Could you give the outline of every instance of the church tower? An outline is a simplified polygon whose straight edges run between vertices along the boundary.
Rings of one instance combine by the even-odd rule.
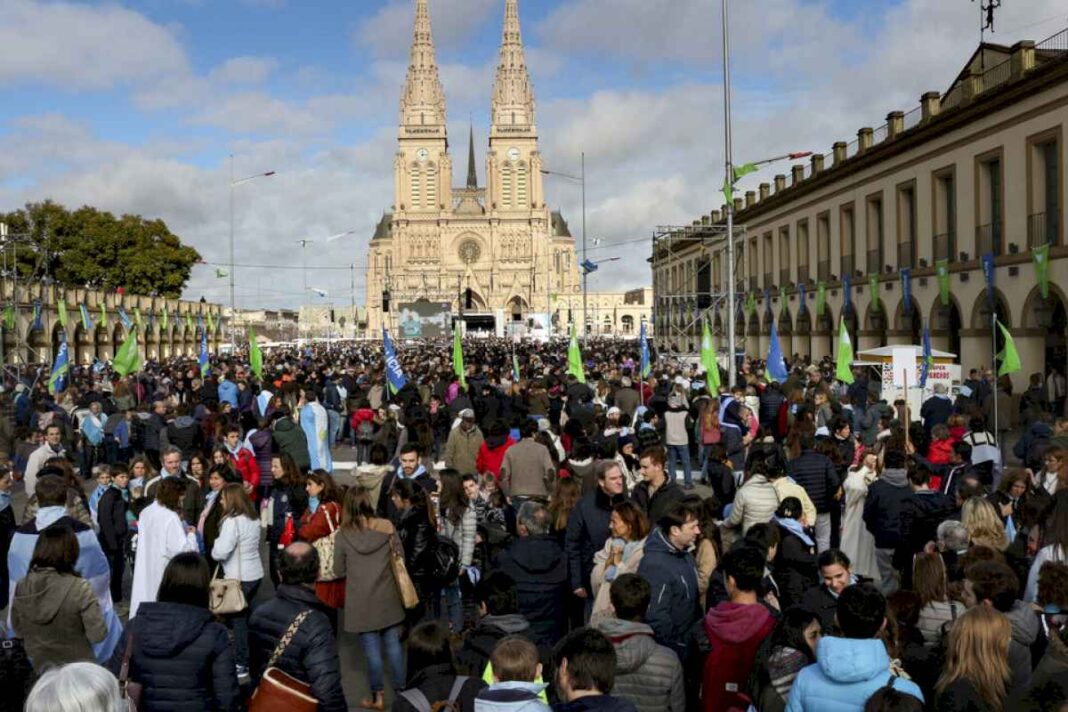
[[[487,158],[487,182],[489,207],[499,213],[529,212],[544,207],[540,156],[538,149],[533,90],[525,60],[519,15],[518,0],[506,0],[505,12],[499,62],[492,99],[489,150]]]
[[[440,79],[432,33],[429,0],[417,0],[413,40],[408,71],[400,108],[399,145],[395,163],[395,193],[394,212],[399,216],[408,213],[425,214],[438,213],[451,208],[451,159],[448,153],[447,122],[445,95]]]

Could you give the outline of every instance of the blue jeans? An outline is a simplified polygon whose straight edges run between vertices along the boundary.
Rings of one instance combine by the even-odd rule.
[[[448,621],[453,633],[462,634],[464,627],[464,617],[462,591],[459,579],[454,583],[445,587],[444,590]]]
[[[379,692],[384,690],[384,676],[382,650],[382,642],[385,642],[385,652],[389,663],[393,687],[395,691],[403,690],[406,684],[404,656],[400,641],[400,637],[403,626],[397,625],[383,630],[359,634],[359,639],[367,664],[370,688],[372,692]]]
[[[249,634],[248,624],[252,601],[263,579],[253,581],[245,581],[240,584],[248,606],[243,611],[226,617],[226,621],[234,634],[234,649],[235,665],[243,667],[249,667],[249,644],[248,640]]]
[[[341,417],[339,412],[331,409],[327,409],[328,421],[328,436],[327,441],[329,447],[333,448],[338,442],[341,430]]]
[[[692,474],[689,450],[687,445],[667,445],[667,472],[668,478],[673,482],[676,478],[676,458],[680,459],[683,467],[684,475],[684,483],[687,485],[692,485]]]

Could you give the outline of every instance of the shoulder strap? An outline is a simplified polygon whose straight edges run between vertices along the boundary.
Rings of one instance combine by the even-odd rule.
[[[431,712],[431,706],[427,697],[417,688],[411,688],[400,693],[400,696],[407,700],[413,706],[417,712]]]
[[[464,686],[469,678],[466,676],[457,676],[455,679],[448,698],[448,702],[455,702],[458,698]]]
[[[298,614],[291,623],[277,644],[268,662],[267,667],[272,667],[286,650],[292,641],[301,624],[310,614],[312,610],[308,609]]]
[[[134,637],[129,627],[127,629],[127,640],[119,672],[118,681],[120,688],[124,691],[129,681],[129,671],[133,648]]]

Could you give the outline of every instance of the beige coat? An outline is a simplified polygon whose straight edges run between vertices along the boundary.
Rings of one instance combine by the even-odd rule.
[[[405,612],[391,565],[391,541],[395,534],[394,526],[386,519],[372,518],[363,530],[345,526],[339,530],[335,542],[334,564],[336,576],[345,579],[345,599],[343,628],[346,632],[357,633],[380,631],[404,622]]]
[[[594,601],[591,618],[591,623],[605,617],[610,617],[614,615],[610,599],[610,583],[605,580],[608,559],[611,553],[612,539],[610,536],[601,550],[594,555],[594,568],[591,574],[591,585],[594,595]],[[637,573],[644,553],[644,539],[631,554],[627,561],[618,565],[615,578],[626,573]]]

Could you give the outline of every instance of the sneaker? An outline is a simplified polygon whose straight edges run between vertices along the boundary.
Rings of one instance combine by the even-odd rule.
[[[247,666],[240,665],[236,665],[235,668],[239,684],[245,684],[250,681],[250,677],[249,670]]]

